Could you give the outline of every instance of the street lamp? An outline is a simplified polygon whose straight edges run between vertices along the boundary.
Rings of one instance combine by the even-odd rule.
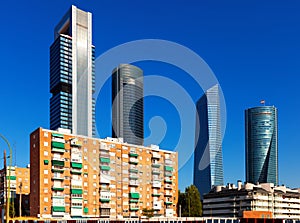
[[[8,181],[7,193],[6,208],[6,222],[8,223],[9,221],[9,213],[10,197],[10,180],[11,174],[12,158],[12,149],[8,140],[1,134],[0,133],[0,137],[5,141],[8,146],[10,152],[9,159],[9,165],[8,174],[9,172]]]

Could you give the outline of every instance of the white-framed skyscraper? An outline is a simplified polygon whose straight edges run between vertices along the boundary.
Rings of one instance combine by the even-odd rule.
[[[93,96],[95,85],[95,68],[94,64],[95,56],[95,49],[92,43],[92,17],[91,13],[80,10],[76,6],[72,6],[68,12],[64,16],[55,28],[55,39],[50,48],[50,91],[52,94],[50,101],[50,128],[54,130],[60,128],[70,129],[72,133],[92,137],[95,133],[95,103]]]
[[[198,189],[202,197],[211,190],[213,186],[223,185],[223,169],[222,146],[221,121],[220,108],[219,85],[215,85],[206,91],[206,92],[197,102],[196,106],[197,110],[196,121],[195,147],[194,158],[194,178],[193,180],[194,184]]]

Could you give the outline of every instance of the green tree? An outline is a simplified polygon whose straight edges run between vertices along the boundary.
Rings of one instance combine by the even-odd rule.
[[[181,216],[184,217],[198,217],[202,216],[202,206],[200,196],[200,194],[196,186],[192,185],[185,189],[185,193],[181,193],[179,190],[178,198],[177,213],[179,217],[179,211],[181,208]]]

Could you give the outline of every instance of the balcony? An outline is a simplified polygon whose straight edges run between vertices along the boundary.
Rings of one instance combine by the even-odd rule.
[[[62,181],[64,180],[64,176],[57,175],[53,175],[51,179],[53,180],[57,180]]]
[[[110,202],[110,198],[106,198],[102,197],[100,198],[100,202],[105,203],[109,203]]]
[[[167,177],[166,179],[165,177],[165,181],[164,179],[165,183],[173,184],[172,183],[172,179]]]
[[[160,175],[160,173],[161,173],[159,169],[153,169],[152,171],[152,175]]]
[[[165,184],[164,188],[167,190],[172,190],[172,185],[168,184]]]
[[[138,173],[138,169],[134,168],[131,168],[130,166],[129,172],[132,173]]]
[[[138,157],[138,155],[136,151],[131,150],[129,153],[129,157]]]
[[[99,155],[100,155],[100,157],[106,158],[110,158],[110,154],[107,152],[101,151]]]
[[[155,181],[152,183],[152,187],[155,188],[161,188],[161,182],[157,181]]]
[[[138,175],[136,174],[130,174],[129,177],[129,179],[137,180],[138,179]]]
[[[153,192],[152,197],[160,197],[161,195],[162,194],[154,193]]]
[[[169,166],[165,166],[165,171],[170,172],[174,171],[173,170],[173,167]]]
[[[110,170],[110,166],[105,165],[101,165],[100,168],[101,170],[108,171]]]
[[[129,207],[130,211],[138,211],[139,210],[139,206],[137,205],[130,205],[130,209]]]
[[[172,193],[168,192],[165,192],[164,196],[167,197],[172,197],[173,196]]]
[[[52,189],[54,191],[64,191],[64,187],[60,186],[53,186]]]
[[[106,208],[110,209],[111,207],[109,203],[103,203],[105,204],[100,204],[100,208]]]
[[[82,195],[83,194],[83,190],[81,189],[76,188],[72,188],[71,190],[71,194],[77,194]]]
[[[53,141],[51,143],[53,153],[54,152],[64,153],[65,151],[65,144],[61,142],[57,142]]]
[[[129,160],[130,165],[131,164],[136,164],[134,165],[138,164],[138,159],[133,157],[132,156]]]
[[[152,163],[152,167],[155,168],[160,168],[161,166],[161,164],[157,163]]]
[[[82,169],[82,163],[72,162],[71,163],[71,167],[74,168],[78,169]]]
[[[138,200],[132,199],[128,201],[130,202],[128,203],[138,203],[140,201],[137,199]]]
[[[130,194],[129,192],[129,197],[133,199],[139,199],[140,198],[140,194],[137,192],[131,192]]]
[[[80,175],[82,174],[82,171],[79,169],[75,169],[71,168],[70,170],[71,174]]]
[[[129,186],[134,186],[135,187],[139,186],[139,185],[138,181],[132,180],[129,181]]]
[[[160,159],[161,157],[161,155],[157,152],[153,152],[152,154],[152,158],[155,159]]]
[[[165,177],[172,177],[173,175],[173,174],[169,172],[165,172],[164,176],[165,174]]]
[[[72,139],[70,141],[71,146],[78,147],[82,147],[82,142],[80,141],[76,138]]]
[[[58,166],[52,166],[52,172],[54,172],[63,173],[65,169],[64,167]]]
[[[169,159],[166,159],[165,161],[165,165],[169,165],[172,166],[173,165],[173,161]]]

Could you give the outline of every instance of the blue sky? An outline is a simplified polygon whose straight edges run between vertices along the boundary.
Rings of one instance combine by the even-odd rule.
[[[13,162],[24,167],[29,161],[29,134],[40,126],[49,128],[49,48],[54,39],[53,29],[63,15],[72,4],[93,13],[93,41],[96,48],[96,56],[122,43],[140,39],[164,39],[181,44],[191,49],[204,59],[214,72],[223,90],[227,108],[227,124],[223,147],[225,182],[235,182],[240,179],[245,181],[244,142],[244,110],[250,107],[259,105],[260,99],[265,99],[268,105],[275,105],[279,111],[279,183],[292,187],[300,187],[300,179],[296,177],[300,168],[299,163],[300,152],[298,140],[300,136],[299,99],[300,41],[300,3],[296,1],[258,1],[203,1],[199,0],[181,1],[176,0],[128,1],[104,1],[38,0],[18,1],[2,1],[0,18],[1,23],[0,48],[1,79],[0,86],[1,103],[0,116],[0,133],[6,136],[11,143],[15,152]],[[160,145],[164,148],[172,148],[180,134],[179,118],[173,105],[162,98],[152,97],[145,100],[145,123],[156,115],[163,117],[168,128],[167,136]],[[183,72],[175,67],[166,64],[141,62],[137,64],[144,70],[145,75],[162,74],[179,82],[190,94],[194,101],[203,94]],[[105,91],[109,90],[109,84],[103,88],[103,97],[108,101],[97,101],[97,125],[102,137],[110,135],[110,127],[107,121],[109,115],[101,106],[110,103],[110,95]],[[181,189],[192,183],[192,162],[188,162],[179,172],[179,185]],[[6,145],[0,141],[0,153]],[[150,133],[146,125],[146,134]],[[155,103],[159,109],[152,107]]]

